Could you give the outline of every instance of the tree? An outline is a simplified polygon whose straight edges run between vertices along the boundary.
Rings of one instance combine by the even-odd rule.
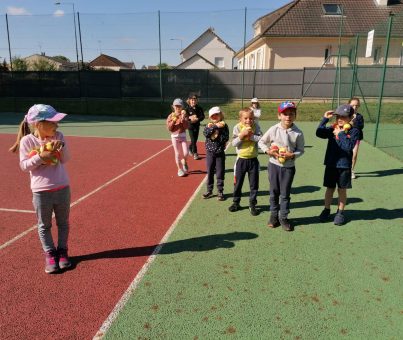
[[[34,71],[54,71],[56,70],[56,66],[52,63],[46,60],[40,59],[32,63],[31,68]]]
[[[26,61],[20,57],[16,56],[15,55],[12,59],[12,70],[15,71],[27,71],[28,69],[28,65]]]
[[[53,58],[61,62],[70,62],[70,59],[62,55],[57,55],[59,56],[54,56]]]
[[[171,69],[171,65],[170,67],[167,63],[162,63],[157,65],[158,69]]]
[[[9,71],[8,66],[5,59],[3,59],[3,62],[0,66],[0,71],[2,72]]]

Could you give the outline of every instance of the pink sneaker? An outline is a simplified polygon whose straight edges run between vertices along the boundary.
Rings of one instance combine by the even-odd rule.
[[[60,268],[61,269],[65,269],[71,267],[71,262],[69,259],[67,249],[59,248],[58,251],[58,258],[59,256],[58,264]]]
[[[45,253],[45,272],[49,274],[57,272],[59,269],[58,263],[57,260],[57,255],[56,250],[52,250]]]

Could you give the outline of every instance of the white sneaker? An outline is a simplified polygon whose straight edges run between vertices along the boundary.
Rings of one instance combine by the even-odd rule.
[[[183,170],[186,174],[189,170],[188,165],[186,161],[185,161],[183,158],[181,162],[183,166]]]
[[[356,179],[356,176],[354,171],[351,171],[351,177],[352,179]]]
[[[185,176],[185,172],[181,169],[179,169],[178,172],[178,176],[180,177],[184,177]]]

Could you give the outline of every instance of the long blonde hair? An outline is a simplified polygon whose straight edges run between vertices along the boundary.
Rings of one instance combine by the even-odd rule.
[[[16,153],[19,149],[20,142],[23,137],[31,133],[32,132],[30,127],[28,123],[24,117],[24,120],[20,123],[16,141],[9,150],[11,152]]]

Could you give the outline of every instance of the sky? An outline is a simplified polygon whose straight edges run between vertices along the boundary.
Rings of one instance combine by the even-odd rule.
[[[7,21],[12,56],[25,57],[38,53],[44,53],[49,56],[64,55],[73,62],[81,58],[81,49],[84,61],[90,61],[102,53],[115,57],[124,62],[135,62],[136,68],[157,64],[161,61],[173,66],[181,63],[180,52],[210,27],[214,29],[215,33],[236,52],[242,48],[244,40],[248,41],[253,38],[252,24],[259,18],[292,1],[290,0],[202,0],[198,1],[158,0],[139,1],[133,0],[87,0],[61,1],[57,6],[53,0],[0,0],[0,63],[4,58],[9,61],[9,49],[7,31]],[[80,15],[73,16],[73,10]],[[77,33],[77,39],[75,39],[74,27]],[[161,40],[161,58],[159,52]],[[246,14],[246,31],[245,28],[245,12]]]

